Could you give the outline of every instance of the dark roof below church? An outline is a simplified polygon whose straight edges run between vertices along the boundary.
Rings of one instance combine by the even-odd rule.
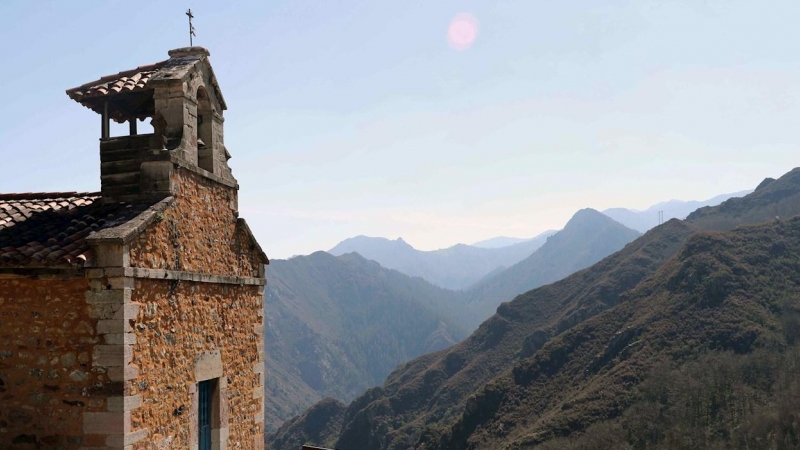
[[[30,267],[76,265],[81,266],[92,256],[86,238],[98,231],[118,226],[131,220],[153,205],[154,202],[103,204],[99,193],[84,193],[68,192],[55,193],[0,194],[0,267]]]

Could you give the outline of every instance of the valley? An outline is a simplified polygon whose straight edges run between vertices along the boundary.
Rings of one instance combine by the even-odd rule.
[[[416,358],[398,367],[380,386],[370,389],[349,404],[328,401],[287,422],[267,440],[274,449],[287,449],[313,438],[316,443],[345,449],[366,448],[384,449],[541,448],[589,448],[590,436],[607,438],[611,430],[642,425],[630,408],[647,408],[647,393],[666,383],[655,376],[666,370],[697,370],[696,360],[722,367],[743,367],[751,354],[765,354],[780,368],[793,359],[792,346],[796,339],[797,298],[794,273],[800,252],[800,220],[790,218],[800,212],[800,168],[776,180],[763,183],[751,194],[691,213],[684,222],[675,218],[651,230],[600,261],[561,280],[533,289],[503,304],[466,339],[450,348]],[[765,392],[752,408],[789,407],[796,397],[782,399],[769,394],[779,382],[793,390],[791,366],[755,387]],[[641,438],[667,449],[665,436],[673,435],[686,418],[666,415],[661,434]],[[796,443],[797,424],[789,425],[779,443],[772,438],[772,448],[794,448],[785,443]],[[691,424],[702,436],[723,425],[717,419]],[[722,433],[712,438],[723,445],[739,445],[746,438]],[[723,416],[733,413],[727,405],[713,407]],[[614,446],[632,445],[617,435]],[[679,400],[670,398],[668,405],[679,407]],[[313,435],[307,430],[328,430]],[[794,420],[783,415],[774,420]]]

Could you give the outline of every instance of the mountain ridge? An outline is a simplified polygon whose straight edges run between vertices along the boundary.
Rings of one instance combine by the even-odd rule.
[[[320,365],[326,366],[328,372],[336,372],[333,360],[352,361],[341,348],[342,337],[338,334],[347,313],[332,304],[330,289],[336,289],[347,277],[362,277],[366,269],[385,277],[390,273],[399,274],[355,253],[347,253],[337,257],[323,252],[317,252],[306,257],[296,257],[286,261],[277,260],[269,270],[273,271],[267,294],[269,330],[290,326],[283,333],[267,336],[268,371],[271,375],[265,384],[269,387],[267,415],[275,426],[290,415],[302,412],[298,409],[328,395],[346,401],[353,398],[353,388],[366,389],[364,374],[355,376],[361,381],[354,386],[335,388],[336,382],[324,379]],[[638,234],[596,211],[587,209],[577,212],[562,230],[548,237],[543,256],[533,257],[532,262],[521,262],[508,269],[515,275],[501,298],[482,298],[479,291],[452,291],[437,287],[418,277],[400,276],[406,282],[426,287],[428,294],[441,300],[422,304],[431,312],[449,320],[450,327],[427,329],[428,350],[442,348],[459,340],[467,334],[453,334],[446,332],[451,328],[470,331],[493,313],[502,300],[507,300],[522,292],[519,283],[541,284],[567,275],[618,249]],[[303,343],[281,347],[282,336],[291,333],[301,336]],[[406,301],[416,301],[415,294],[398,285],[394,285]],[[383,363],[384,377],[372,380],[373,385],[381,382],[392,368]],[[361,274],[344,274],[344,266],[361,269]],[[399,335],[398,331],[389,327],[384,330],[388,337]],[[321,335],[332,341],[331,345],[320,343]],[[548,262],[551,254],[556,254],[560,257]],[[408,244],[401,240],[396,243],[404,248]],[[615,230],[625,237],[620,242]],[[363,282],[374,281],[374,275]],[[536,276],[540,270],[544,275]]]
[[[557,232],[559,230],[548,230],[541,233],[533,238],[519,238],[503,236],[499,236],[486,239],[470,244],[468,244],[474,247],[487,248],[500,248],[528,241],[539,236],[548,236]]]
[[[410,276],[419,276],[440,287],[456,290],[463,290],[500,266],[511,266],[536,251],[552,233],[548,231],[522,242],[497,248],[485,248],[459,244],[443,249],[427,251],[417,250],[401,238],[393,240],[377,237],[370,237],[362,235],[346,239],[327,251],[336,256],[348,253],[357,253],[367,259],[375,261],[387,268],[397,270]]]
[[[792,330],[777,326],[780,310],[800,307],[796,298],[787,303],[780,297],[765,295],[769,291],[788,292],[798,288],[798,265],[788,271],[796,276],[787,276],[775,267],[784,267],[784,261],[800,261],[800,217],[788,221],[759,224],[721,233],[702,232],[692,235],[679,252],[645,280],[616,306],[587,320],[543,345],[540,351],[519,363],[485,387],[467,407],[463,416],[440,441],[426,448],[450,449],[461,448],[511,448],[541,444],[562,433],[568,434],[568,424],[584,413],[595,416],[576,420],[601,421],[603,411],[614,411],[618,403],[633,403],[631,389],[658,367],[653,353],[689,361],[711,351],[747,354],[758,348],[772,348],[784,346],[784,335]],[[549,396],[548,402],[518,408],[508,402],[518,389],[524,389],[526,397]],[[573,379],[568,373],[581,368],[592,381],[577,390],[569,386]],[[518,421],[524,416],[544,414],[549,411],[548,423],[523,424]],[[497,420],[502,420],[506,427],[503,437],[489,431]],[[572,407],[556,407],[563,402],[572,403]],[[777,256],[773,248],[777,243],[781,249]],[[508,429],[518,424],[522,430]]]
[[[662,289],[669,279],[663,265],[694,248],[701,255],[709,254],[710,273],[714,274],[715,246],[702,247],[709,238],[689,238],[699,232],[713,230],[716,225],[741,237],[749,230],[732,230],[737,226],[774,219],[773,211],[778,206],[784,217],[800,213],[800,183],[796,169],[759,190],[759,196],[733,199],[684,221],[673,219],[653,229],[601,261],[562,280],[532,290],[498,306],[496,314],[487,320],[469,337],[453,347],[417,358],[398,367],[381,386],[370,389],[347,406],[339,432],[325,436],[321,444],[343,448],[397,449],[498,448],[498,443],[515,448],[537,445],[557,436],[572,433],[572,423],[593,423],[570,413],[590,410],[573,406],[539,409],[537,414],[554,414],[567,420],[545,435],[510,415],[508,425],[500,411],[514,411],[516,401],[530,406],[527,399],[550,398],[545,395],[531,397],[506,388],[517,383],[516,373],[535,382],[537,376],[579,376],[570,383],[579,383],[585,370],[604,367],[604,351],[613,360],[622,348],[635,341],[638,331],[627,332],[613,324],[589,347],[573,347],[594,333],[588,326],[614,314],[632,298],[643,298],[657,291],[669,295]],[[723,299],[729,294],[736,272],[723,271],[699,287]],[[582,348],[589,365],[565,366],[566,356],[574,348]],[[297,422],[278,431],[285,443],[302,441]],[[704,267],[705,256],[700,256],[682,272],[681,279]],[[778,230],[785,221],[775,221],[770,226]],[[535,437],[520,440],[530,429]],[[756,251],[767,254],[775,249],[768,247]],[[515,429],[523,434],[505,438]],[[762,245],[757,236],[749,245]],[[603,349],[596,364],[597,346]],[[791,224],[800,231],[800,219]],[[598,403],[602,414],[605,403]],[[531,367],[530,361],[542,362]],[[573,367],[562,373],[562,367]],[[721,240],[732,239],[722,235]]]
[[[575,213],[561,231],[549,237],[546,243],[529,257],[489,278],[483,279],[467,292],[469,305],[477,312],[476,316],[481,320],[488,318],[502,301],[508,301],[520,294],[539,286],[557,281],[577,271],[585,268],[622,248],[641,234],[626,227],[594,209],[584,208]]]
[[[699,208],[707,206],[715,206],[731,198],[741,197],[754,191],[752,190],[744,190],[736,192],[718,195],[709,199],[700,201],[694,200],[684,201],[674,199],[657,203],[644,210],[640,210],[625,208],[611,208],[601,211],[605,214],[624,225],[641,232],[647,231],[659,224],[659,212],[663,212],[663,222],[673,218],[684,219],[691,213]]]

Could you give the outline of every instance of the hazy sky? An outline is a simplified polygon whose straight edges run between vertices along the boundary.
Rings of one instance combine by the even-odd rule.
[[[166,59],[168,49],[188,45],[186,7],[196,12],[197,45],[206,46],[226,100],[225,143],[234,158],[229,162],[240,183],[240,208],[269,256],[276,259],[327,248],[354,234],[402,238],[418,248],[431,249],[502,235],[525,237],[562,226],[577,209],[621,206],[641,209],[667,199],[703,199],[753,187],[766,176],[777,177],[795,167],[800,159],[800,2],[794,1],[448,1],[145,1],[1,1],[0,6],[0,87],[0,192],[99,190],[99,116],[66,97],[64,90],[109,74]],[[448,29],[455,17],[464,22],[454,29],[456,42],[448,42]]]

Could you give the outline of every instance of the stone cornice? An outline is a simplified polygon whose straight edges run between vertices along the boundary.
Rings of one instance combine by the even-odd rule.
[[[238,190],[239,186],[235,180],[231,180],[224,178],[190,163],[180,158],[173,154],[174,150],[170,154],[170,161],[177,166],[200,175],[208,179],[228,187]]]
[[[87,277],[91,279],[102,278],[106,277],[111,278],[126,277],[133,278],[163,280],[175,280],[205,283],[258,286],[266,286],[266,278],[248,277],[238,277],[206,274],[160,269],[155,269],[131,267],[115,267],[113,268],[96,268],[87,270]]]

